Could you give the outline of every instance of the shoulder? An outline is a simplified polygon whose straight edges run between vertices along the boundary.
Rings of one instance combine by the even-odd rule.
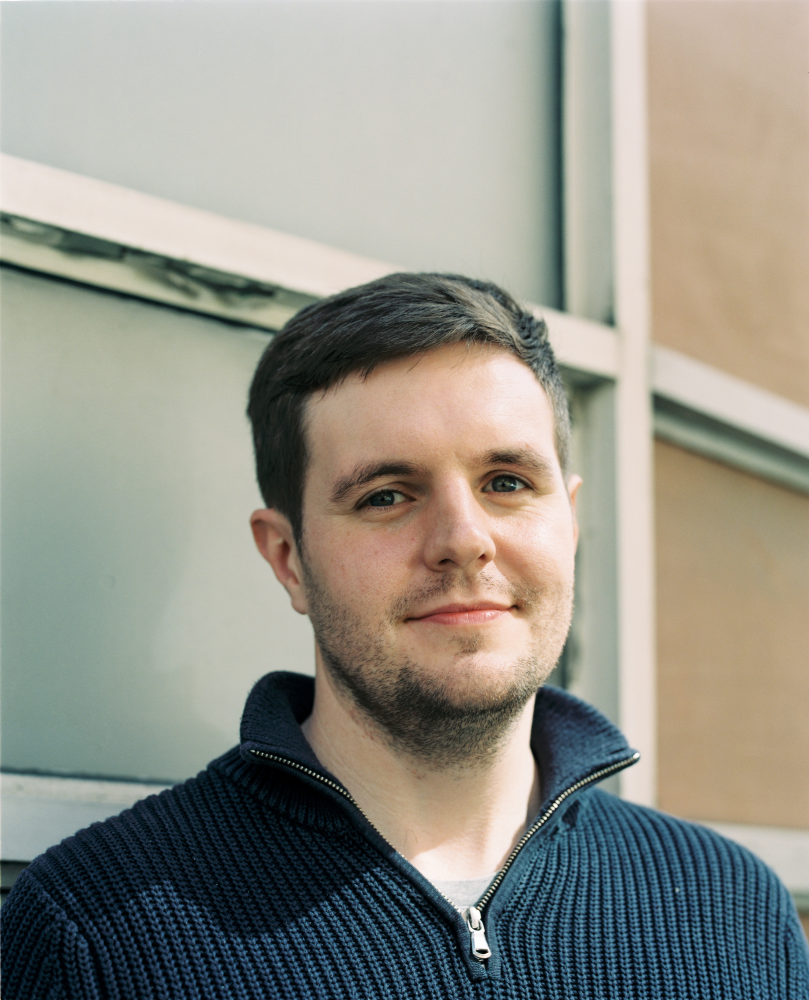
[[[744,847],[699,823],[674,816],[659,810],[627,801],[607,792],[593,790],[589,811],[595,824],[607,835],[612,835],[624,843],[631,843],[641,849],[653,849],[689,855],[731,857],[745,863],[751,863],[757,867],[764,864]]]
[[[230,783],[212,766],[187,781],[143,799],[116,815],[78,831],[36,858],[20,877],[3,908],[13,913],[15,908],[10,905],[22,886],[36,887],[71,919],[83,910],[87,913],[98,912],[115,899],[124,898],[167,872],[176,871],[184,852],[198,851],[202,842],[214,840],[223,825],[222,820],[230,811],[244,816],[249,812],[248,795]]]
[[[3,996],[11,1000],[58,1000],[62,998],[99,995],[93,972],[93,962],[87,962],[87,942],[63,909],[43,888],[30,870],[24,870],[3,906],[0,920]]]
[[[615,891],[614,903],[631,903],[631,912],[651,915],[650,927],[676,928],[681,939],[696,942],[703,952],[716,954],[718,963],[731,954],[736,962],[744,960],[755,973],[784,983],[777,996],[809,996],[809,952],[791,896],[776,874],[759,858],[743,846],[702,825],[619,799],[605,792],[593,790],[586,812],[587,822],[578,825],[591,844],[598,844],[604,859],[605,879]]]
[[[594,790],[588,811],[593,833],[608,843],[635,867],[641,869],[651,878],[681,883],[683,890],[699,886],[702,892],[711,892],[726,905],[769,905],[780,910],[789,910],[792,906],[789,894],[775,874],[763,861],[743,846],[698,823],[675,817],[658,810],[628,802],[608,793]]]
[[[212,763],[195,777],[140,801],[119,814],[77,832],[35,859],[17,882],[33,879],[56,905],[82,926],[96,922],[96,915],[136,905],[136,901],[165,895],[192,898],[215,909],[221,906],[222,889],[252,865],[251,856],[280,860],[291,851],[303,850],[312,838],[336,835],[346,826],[324,802],[314,801],[307,787],[274,769],[242,761],[237,748]]]
[[[208,830],[216,830],[228,791],[220,776],[208,769],[189,781],[142,800],[117,815],[78,831],[36,858],[20,876],[2,908],[4,996],[24,998],[100,995],[96,978],[97,962],[89,956],[104,954],[108,937],[118,949],[126,935],[109,931],[116,920],[123,925],[143,901],[171,884],[177,873],[187,869],[187,855],[199,855]]]

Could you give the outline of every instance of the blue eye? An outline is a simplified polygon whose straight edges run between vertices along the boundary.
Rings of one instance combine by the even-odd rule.
[[[508,475],[498,475],[491,480],[487,487],[488,491],[495,492],[513,492],[525,488],[525,483],[516,476]]]
[[[397,491],[389,490],[385,490],[372,495],[366,502],[369,506],[380,507],[389,507],[395,505],[397,496],[402,496]]]

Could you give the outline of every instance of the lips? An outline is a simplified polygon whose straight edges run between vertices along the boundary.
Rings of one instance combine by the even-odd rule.
[[[413,616],[410,620],[428,624],[447,625],[480,625],[495,622],[508,614],[512,607],[492,602],[471,602],[469,603],[458,603],[445,605],[417,616]]]

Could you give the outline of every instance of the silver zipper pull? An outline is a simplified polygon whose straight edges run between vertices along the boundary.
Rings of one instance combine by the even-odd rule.
[[[483,923],[481,914],[477,907],[471,905],[466,912],[466,922],[470,937],[472,955],[479,961],[483,961],[491,957],[491,950],[488,944]]]

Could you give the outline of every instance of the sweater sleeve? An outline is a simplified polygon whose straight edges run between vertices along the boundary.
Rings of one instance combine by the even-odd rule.
[[[793,908],[792,918],[787,928],[786,953],[787,981],[787,996],[809,1000],[809,946],[798,917]]]
[[[87,943],[75,924],[28,871],[24,871],[3,905],[1,914],[3,987],[3,1000],[98,1000],[101,995]]]

